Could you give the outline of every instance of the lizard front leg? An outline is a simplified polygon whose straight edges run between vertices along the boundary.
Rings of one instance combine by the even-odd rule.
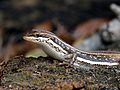
[[[73,65],[76,60],[77,56],[77,53],[72,53],[64,55],[64,59],[72,65]]]
[[[81,62],[78,60],[77,59],[78,56],[76,56],[80,53],[75,52],[77,53],[73,53],[65,55],[64,56],[65,60],[68,62],[69,62],[70,65],[75,66],[75,68],[79,68],[83,70],[89,71],[92,67],[86,64],[79,63]]]

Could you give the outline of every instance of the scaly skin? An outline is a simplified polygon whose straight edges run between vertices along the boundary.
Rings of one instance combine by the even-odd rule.
[[[80,63],[84,62],[85,63],[99,65],[109,65],[107,66],[119,65],[120,59],[120,53],[118,52],[98,52],[100,51],[96,52],[88,52],[77,49],[66,43],[60,39],[54,34],[48,31],[43,30],[39,30],[35,29],[34,30],[26,34],[23,38],[28,41],[36,43],[38,43],[45,52],[50,56],[56,59],[68,62],[71,64],[75,65],[76,66],[80,66]]]

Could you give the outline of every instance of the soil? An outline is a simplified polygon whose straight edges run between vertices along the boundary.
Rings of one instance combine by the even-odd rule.
[[[92,68],[88,70],[79,68],[75,68],[74,66],[70,66],[69,64],[63,64],[63,62],[56,60],[50,57],[28,58],[23,57],[25,56],[18,56],[16,57],[11,59],[10,61],[5,68],[5,69],[1,78],[1,83],[0,90],[41,90],[119,90],[120,88],[120,65],[116,66],[111,66],[113,67],[107,66],[101,66],[97,65],[91,66],[95,68]]]

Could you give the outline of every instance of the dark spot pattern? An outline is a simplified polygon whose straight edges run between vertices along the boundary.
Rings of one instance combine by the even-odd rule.
[[[26,35],[26,36],[30,36],[31,38],[31,36],[39,38],[35,40],[38,40],[36,41],[44,42],[48,44],[58,52],[60,52],[66,54],[66,53],[58,47],[53,44],[53,43],[49,42],[50,39],[51,40],[62,48],[67,52],[67,54],[76,53],[77,52],[77,56],[84,59],[91,61],[98,62],[104,62],[102,63],[107,62],[112,62],[110,63],[115,62],[120,62],[120,54],[118,59],[116,56],[115,54],[115,56],[113,55],[114,56],[108,55],[104,55],[104,53],[100,53],[100,55],[98,51],[98,55],[96,52],[95,54],[91,53],[86,53],[78,50],[78,53],[77,50],[73,48],[71,47],[73,46],[70,46],[65,43],[63,43],[63,41],[55,36],[56,35],[48,31],[44,30],[42,30],[34,29],[33,31],[27,34]],[[48,39],[48,40],[40,40],[39,37],[49,38]]]
[[[50,39],[47,41],[45,42],[48,44],[58,52],[60,52],[66,54],[66,53],[59,49],[59,47],[54,46],[53,43],[49,42],[48,42]]]
[[[58,39],[59,38],[52,37],[54,38],[51,38],[53,42],[57,44],[62,48],[69,53],[74,53],[75,51],[75,50],[68,46],[64,44],[65,42],[63,44],[63,41]]]
[[[33,29],[30,33],[29,32],[27,36],[33,36],[38,38],[41,37],[50,38],[53,42],[57,44],[62,48],[69,53],[74,53],[75,51],[75,50],[68,46],[63,43],[63,41],[57,38],[54,33],[44,30]],[[51,43],[50,45],[53,47],[53,46]],[[32,34],[31,35],[31,33],[32,33]],[[41,40],[40,41],[41,43]],[[55,47],[55,46],[54,45],[54,47]],[[59,50],[58,49],[58,51],[59,51]]]
[[[96,55],[92,54],[82,53],[83,54],[78,54],[78,56],[84,59],[97,62],[104,62],[102,63],[107,62],[113,63],[111,62],[118,62],[118,60],[115,60],[115,57],[108,56],[102,55]]]

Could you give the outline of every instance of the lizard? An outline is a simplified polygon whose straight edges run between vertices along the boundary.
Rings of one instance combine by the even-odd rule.
[[[23,39],[24,39],[31,42],[39,44],[41,48],[42,48],[45,53],[54,58],[60,60],[67,62],[75,66],[78,66],[79,67],[81,62],[86,63],[92,65],[105,65],[110,66],[119,65],[120,61],[120,53],[118,52],[101,52],[97,51],[99,52],[94,52],[84,51],[76,48],[68,44],[56,36],[54,33],[44,30],[33,29],[31,32],[26,33],[23,37]]]

